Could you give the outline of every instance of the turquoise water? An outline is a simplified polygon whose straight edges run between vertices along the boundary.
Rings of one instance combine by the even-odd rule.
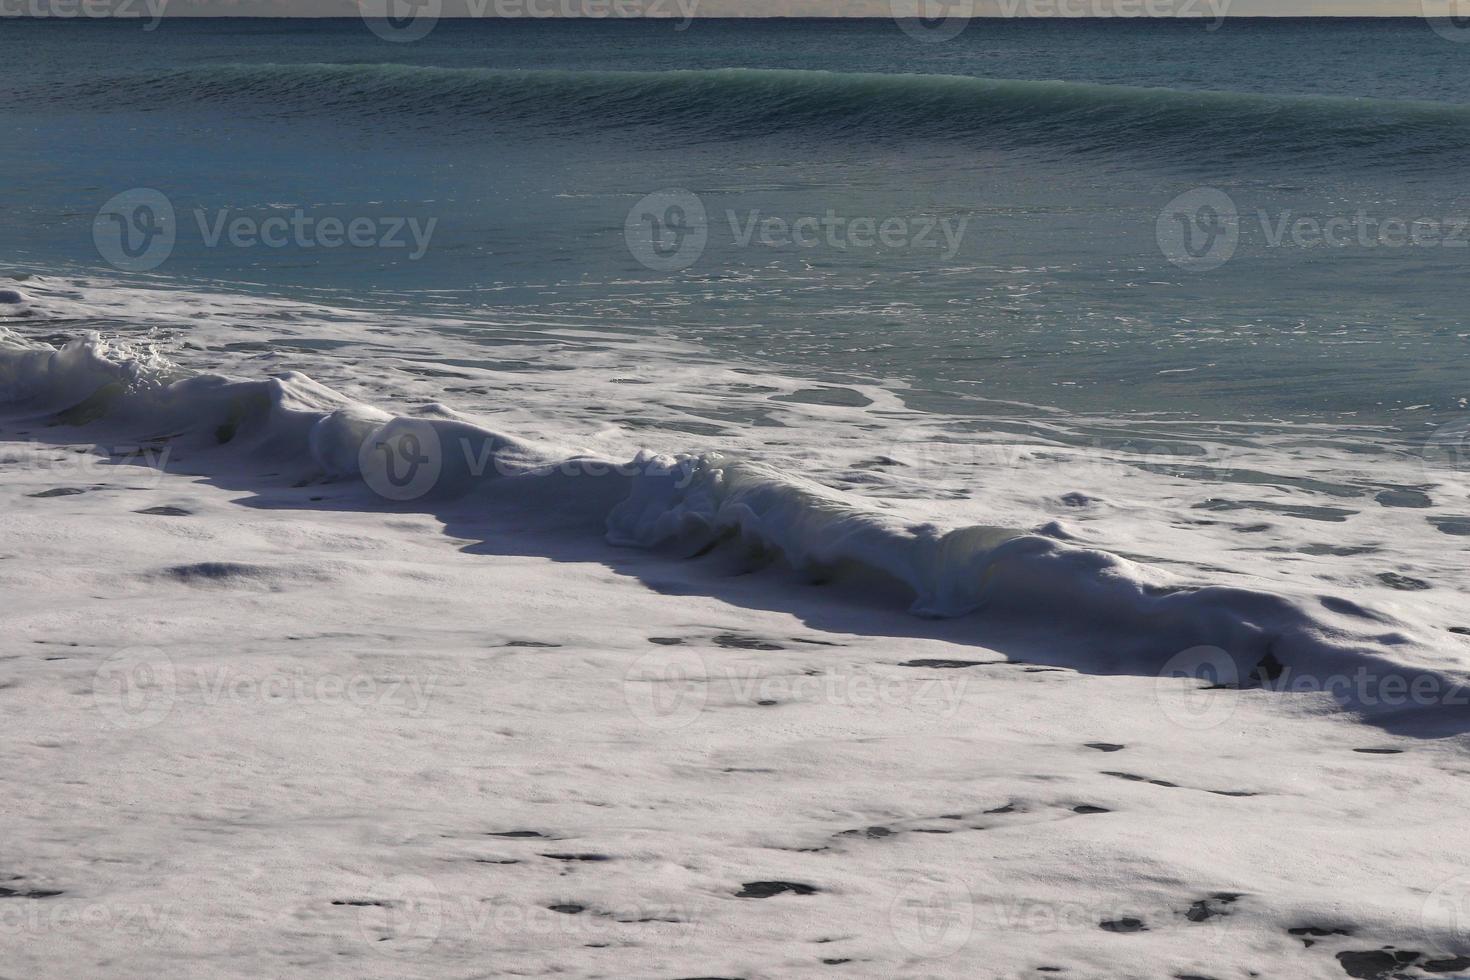
[[[167,21],[151,33],[125,21],[0,23],[0,86],[4,86],[0,262],[29,274],[70,272],[349,302],[671,335],[739,359],[825,379],[895,379],[911,404],[965,414],[1017,402],[1095,414],[1389,424],[1413,433],[1461,416],[1470,388],[1470,329],[1460,288],[1470,256],[1465,164],[1470,146],[1470,46],[1448,42],[1419,21],[1235,21],[1212,32],[1193,22],[978,22],[947,43],[918,44],[891,22],[616,22],[444,22],[418,43],[388,44],[359,22]],[[160,265],[123,269],[97,240],[99,208],[139,187],[161,191],[175,212],[174,242]],[[329,248],[311,236],[276,246],[209,236],[239,217],[254,226],[295,215],[305,222],[367,220],[373,243]],[[690,196],[705,215],[690,224]]]

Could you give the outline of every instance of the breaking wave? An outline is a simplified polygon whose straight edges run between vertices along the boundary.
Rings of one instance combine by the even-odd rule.
[[[437,514],[516,507],[554,513],[561,522],[600,529],[610,543],[690,557],[724,543],[763,551],[798,569],[858,572],[902,594],[915,614],[930,617],[979,617],[1068,644],[1085,635],[1098,672],[1160,672],[1176,668],[1181,654],[1205,659],[1221,683],[1247,686],[1284,668],[1318,676],[1368,669],[1373,687],[1339,697],[1346,706],[1380,716],[1390,711],[1372,694],[1378,684],[1406,684],[1411,674],[1396,655],[1413,644],[1393,618],[1334,597],[1289,597],[1251,589],[1182,583],[1159,569],[1070,543],[1062,530],[907,524],[848,495],[760,460],[720,454],[639,454],[631,462],[560,454],[526,440],[453,418],[404,418],[355,402],[297,372],[256,380],[180,372],[168,360],[94,337],[57,347],[8,335],[0,328],[0,412],[52,426],[106,426],[148,445],[169,444],[222,468],[260,467],[299,484],[345,483],[363,509],[411,508]],[[1452,673],[1431,674],[1453,688],[1463,681]]]
[[[1370,167],[1393,163],[1422,171],[1470,148],[1470,106],[1432,102],[1131,87],[1064,81],[1030,81],[947,75],[741,69],[645,71],[508,70],[379,64],[309,64],[218,65],[73,82],[28,93],[27,100],[85,105],[103,111],[121,107],[150,110],[177,105],[236,106],[270,116],[343,118],[347,114],[476,134],[498,122],[540,127],[548,131],[673,129],[689,140],[741,139],[787,132],[827,138],[930,138],[984,141],[985,145],[1046,147],[1080,155],[1170,151],[1202,164],[1255,159]]]

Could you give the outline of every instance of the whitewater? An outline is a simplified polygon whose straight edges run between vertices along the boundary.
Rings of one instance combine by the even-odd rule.
[[[496,361],[456,356],[454,322],[116,281],[23,277],[0,346],[6,512],[7,788],[25,816],[10,820],[12,893],[39,895],[11,923],[44,943],[47,967],[19,946],[6,962],[31,975],[61,963],[128,976],[165,954],[200,976],[232,976],[241,956],[264,971],[435,976],[456,972],[523,973],[804,976],[854,962],[868,975],[1031,977],[1040,966],[1090,976],[1212,975],[1221,962],[1323,978],[1389,956],[1440,974],[1462,964],[1453,805],[1467,719],[1464,626],[1452,542],[1465,501],[1451,441],[1416,456],[1308,426],[1249,436],[1221,424],[1186,457],[1062,435],[1027,412],[979,437],[961,421],[906,409],[890,384],[832,400],[822,385],[575,325],[475,324],[500,339]],[[67,842],[122,803],[87,774],[98,751],[128,777],[128,804],[150,812],[90,851]],[[411,454],[436,460],[432,481],[388,478]],[[306,864],[272,852],[283,833],[314,853]],[[182,778],[197,803],[182,812],[166,803]],[[1377,850],[1341,863],[1348,833]]]
[[[1470,657],[1464,582],[1470,531],[1470,322],[1463,303],[1464,158],[1470,139],[1465,50],[1418,21],[1228,19],[1222,24],[993,21],[925,45],[889,21],[445,22],[416,43],[388,43],[359,21],[3,21],[0,36],[0,636],[0,976],[140,977],[1136,978],[1419,978],[1470,975],[1470,865],[1463,848]]]

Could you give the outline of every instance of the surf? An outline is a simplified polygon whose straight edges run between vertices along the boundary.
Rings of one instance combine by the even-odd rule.
[[[1075,543],[1062,527],[960,526],[905,522],[845,493],[745,454],[641,451],[630,461],[575,455],[459,418],[397,415],[353,400],[295,371],[254,380],[180,370],[160,354],[93,336],[55,345],[0,331],[0,411],[11,420],[51,429],[108,429],[147,447],[185,453],[192,466],[269,474],[299,487],[330,485],[353,487],[354,508],[450,515],[513,511],[529,513],[561,533],[597,533],[614,547],[642,549],[676,561],[731,547],[776,558],[785,567],[817,575],[858,576],[925,618],[973,618],[981,629],[1018,631],[1079,654],[1092,672],[1208,678],[1229,687],[1269,686],[1286,672],[1296,678],[1364,678],[1356,687],[1330,691],[1342,706],[1384,726],[1399,725],[1410,710],[1416,731],[1449,734],[1470,725],[1455,701],[1409,709],[1382,693],[1426,676],[1443,690],[1460,690],[1467,680],[1459,672],[1407,666],[1419,645],[1396,618],[1333,596],[1285,596],[1257,589],[1182,581],[1158,568]]]
[[[485,125],[500,123],[560,134],[661,128],[700,141],[742,140],[784,134],[839,140],[937,139],[976,142],[1003,147],[1042,147],[1086,156],[1168,151],[1184,158],[1221,163],[1267,159],[1305,164],[1396,165],[1421,169],[1470,147],[1470,106],[1449,103],[1314,95],[1287,95],[932,74],[895,74],[742,68],[654,71],[513,70],[381,64],[221,64],[67,83],[34,93],[36,99],[104,110],[120,107],[234,106],[267,116],[402,120],[462,134],[483,134]]]

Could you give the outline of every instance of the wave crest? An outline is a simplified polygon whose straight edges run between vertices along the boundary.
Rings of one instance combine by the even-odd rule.
[[[115,108],[123,92],[132,106],[242,105],[269,116],[363,116],[434,124],[444,130],[480,133],[488,122],[514,123],[554,132],[652,127],[677,130],[685,139],[724,140],[792,133],[856,139],[925,138],[983,140],[989,145],[1049,147],[1082,154],[1173,150],[1181,162],[1216,163],[1262,158],[1370,167],[1392,162],[1421,169],[1470,147],[1470,106],[1446,103],[1130,87],[1065,81],[1032,81],[963,76],[754,69],[642,71],[509,70],[377,64],[251,64],[190,68],[138,77],[77,82],[30,94],[39,101],[82,102],[98,109]]]
[[[454,418],[398,418],[353,401],[295,372],[252,381],[211,374],[175,376],[154,360],[93,337],[57,347],[0,336],[0,409],[6,416],[67,426],[107,426],[146,442],[170,441],[222,469],[264,461],[281,480],[355,482],[356,503],[364,509],[409,508],[462,513],[514,507],[551,516],[559,528],[598,527],[612,544],[698,555],[728,540],[780,557],[793,568],[829,572],[853,569],[905,596],[915,614],[931,617],[981,616],[987,628],[1025,632],[1044,646],[1084,651],[1093,672],[1161,673],[1189,650],[1217,650],[1242,684],[1283,670],[1319,677],[1366,670],[1374,686],[1339,698],[1344,705],[1387,724],[1403,711],[1377,698],[1378,687],[1430,676],[1449,689],[1465,683],[1457,674],[1408,668],[1395,657],[1410,643],[1391,618],[1328,597],[1294,598],[1255,590],[1178,582],[1157,569],[1040,533],[982,525],[954,528],[906,524],[843,493],[759,461],[711,453],[670,456],[642,453],[631,463],[556,455],[554,451]],[[376,449],[387,445],[390,457],[433,463],[430,481],[393,483],[416,488],[404,497],[383,490]],[[1465,712],[1443,704],[1436,730],[1450,732],[1470,728]]]

